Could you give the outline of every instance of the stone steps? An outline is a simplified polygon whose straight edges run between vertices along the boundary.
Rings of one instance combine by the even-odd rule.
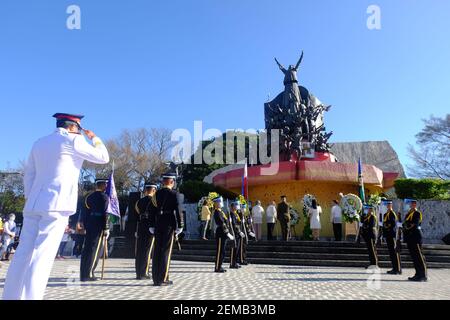
[[[343,260],[349,260],[356,261],[360,260],[364,261],[367,260],[367,252],[364,254],[334,254],[295,252],[269,252],[260,252],[248,251],[248,257],[258,259],[270,257],[280,259],[297,259],[328,260],[332,261]],[[443,256],[429,255],[431,256],[426,256],[427,262],[433,262],[450,263],[450,256]],[[181,249],[183,250],[181,251],[174,250],[174,256],[182,255],[185,256],[195,256],[199,254],[198,250]],[[214,257],[216,253],[215,249],[213,250],[201,250],[202,255]],[[379,260],[389,262],[390,260],[389,256],[386,251],[385,255],[378,253]],[[405,254],[401,254],[401,261],[411,261],[410,255]],[[230,253],[230,249],[225,252],[228,256]]]
[[[358,260],[325,260],[321,259],[317,260],[307,259],[290,259],[268,258],[247,258],[251,264],[274,265],[284,265],[307,266],[330,267],[355,267],[362,268],[368,265],[368,259]],[[198,255],[192,256],[179,254],[174,251],[173,260],[185,261],[206,262],[214,263],[214,256],[202,256]],[[450,263],[431,262],[427,262],[428,268],[450,268]],[[391,268],[390,262],[380,261],[379,266],[382,268]],[[412,262],[402,262],[403,268],[413,268]],[[225,264],[229,263],[229,258],[225,258]]]
[[[368,254],[364,243],[359,244],[352,242],[333,242],[293,241],[289,242],[273,241],[250,242],[248,249],[248,258],[251,264],[295,265],[303,266],[352,267],[365,267],[368,263]],[[173,260],[208,262],[214,262],[216,252],[215,241],[191,240],[184,240],[181,252],[175,247],[173,253]],[[423,251],[429,268],[450,268],[450,245],[423,245]],[[115,239],[113,249],[111,253],[111,258],[134,258],[134,242],[120,237]],[[386,245],[382,244],[377,250],[379,257],[380,267],[387,268],[391,267],[388,252]],[[403,267],[408,268],[413,267],[406,245],[402,245],[401,259]],[[226,263],[228,263],[229,253],[229,243],[227,246]]]
[[[257,242],[250,242],[248,249],[248,258],[251,263],[258,264],[293,265],[316,266],[353,267],[365,267],[368,263],[368,256],[366,247],[364,243],[359,244],[352,242],[331,242],[323,241],[319,242],[309,241],[293,241],[289,242],[273,241],[259,241]],[[189,240],[182,243],[182,251],[174,250],[173,255],[174,260],[214,262],[215,248],[215,242],[212,240],[207,241],[199,240]],[[433,244],[423,246],[425,256],[429,268],[450,268],[450,246]],[[382,244],[377,250],[381,267],[391,267],[388,251],[386,245]],[[407,268],[413,267],[412,262],[405,244],[402,247],[401,257],[403,266]],[[227,256],[229,256],[229,248],[227,248]]]

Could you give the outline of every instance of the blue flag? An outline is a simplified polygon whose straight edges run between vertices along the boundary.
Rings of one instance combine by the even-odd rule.
[[[119,202],[115,186],[114,177],[114,169],[111,174],[106,192],[107,196],[108,194],[109,200],[108,213],[120,218],[120,211]]]

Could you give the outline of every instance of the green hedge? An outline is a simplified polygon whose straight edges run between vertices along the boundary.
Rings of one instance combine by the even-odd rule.
[[[394,184],[396,193],[398,198],[403,199],[411,198],[420,199],[450,199],[449,193],[450,187],[450,181],[441,180],[437,179],[397,179]]]
[[[194,203],[199,201],[202,197],[206,196],[211,192],[216,192],[226,199],[235,199],[238,195],[230,191],[223,188],[214,186],[215,185],[209,184],[201,181],[197,181],[191,180],[193,181],[185,181],[180,187],[180,192],[183,193],[187,202],[192,202]]]

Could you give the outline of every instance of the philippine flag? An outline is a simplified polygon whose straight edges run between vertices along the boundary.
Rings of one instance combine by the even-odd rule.
[[[247,198],[248,200],[248,169],[247,160],[245,163],[244,169],[244,173],[242,179],[242,194],[246,200]]]

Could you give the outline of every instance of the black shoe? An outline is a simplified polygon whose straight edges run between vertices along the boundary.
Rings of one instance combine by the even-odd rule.
[[[136,277],[136,280],[149,280],[152,278],[149,276],[139,276],[141,277]]]
[[[417,281],[420,282],[427,282],[428,280],[428,278],[426,277],[419,277]]]
[[[418,278],[420,278],[416,275],[412,277],[409,277],[408,280],[410,281],[417,281]]]
[[[94,282],[98,281],[98,278],[94,277],[91,277],[87,278],[81,278],[80,281],[83,282]]]
[[[246,262],[244,262],[240,264],[243,266],[246,266],[250,264]]]
[[[409,281],[418,282],[426,282],[428,281],[427,277],[420,277],[416,275],[416,276],[408,278]]]
[[[392,275],[401,275],[402,273],[402,271],[391,270],[387,272],[387,274]]]
[[[156,287],[160,287],[163,285],[160,283],[154,283],[153,287],[154,286]]]
[[[222,268],[218,270],[215,270],[215,273],[225,273],[228,271]]]
[[[236,265],[237,266],[230,266],[230,269],[238,269],[240,268]]]
[[[164,282],[160,285],[163,286],[169,286],[173,285],[173,281],[167,281],[165,282]]]

